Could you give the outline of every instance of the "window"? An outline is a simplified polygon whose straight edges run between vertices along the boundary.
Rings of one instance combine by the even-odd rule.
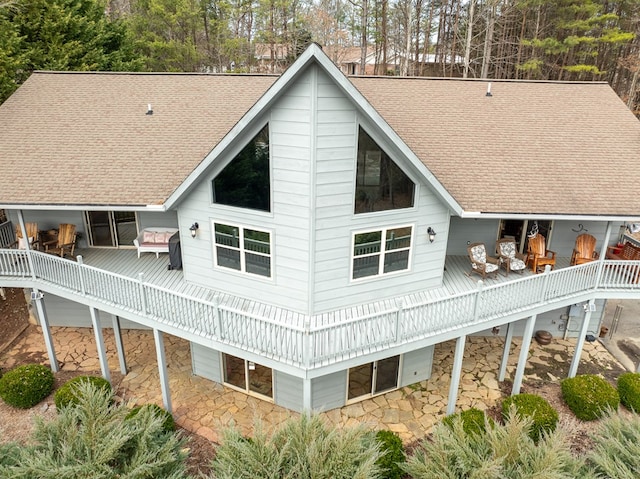
[[[398,379],[400,368],[400,356],[393,357],[354,367],[349,369],[348,375],[347,398],[348,401],[369,397],[398,388]]]
[[[381,149],[369,135],[360,126],[359,131],[355,199],[355,205],[354,210],[355,214],[412,207],[414,203],[414,195],[415,185],[411,180],[385,152]]]
[[[227,354],[223,353],[224,382],[229,385],[242,390],[248,393],[252,393],[269,398],[273,398],[273,377],[272,370],[268,367]]]
[[[245,147],[213,180],[213,203],[270,212],[270,178],[269,155],[269,131],[267,124]]]
[[[357,279],[405,270],[409,269],[409,258],[411,246],[412,226],[405,226],[359,233],[354,234],[353,249],[353,258],[352,279]]]
[[[214,223],[216,264],[221,267],[267,277],[271,277],[271,244],[269,232],[246,228],[239,226],[218,223]]]

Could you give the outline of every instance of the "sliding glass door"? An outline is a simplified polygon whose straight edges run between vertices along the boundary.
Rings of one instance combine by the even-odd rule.
[[[88,241],[89,246],[100,247],[110,247],[114,248],[124,246],[133,246],[133,241],[137,235],[137,229],[136,216],[135,212],[119,211],[87,211],[85,214],[85,220],[87,225]]]

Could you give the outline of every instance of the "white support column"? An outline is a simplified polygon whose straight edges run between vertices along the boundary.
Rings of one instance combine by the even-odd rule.
[[[569,370],[568,377],[571,378],[575,377],[579,363],[586,336],[592,313],[591,311],[594,307],[594,299],[588,301],[580,330],[571,364]]]
[[[171,413],[172,413],[172,407],[170,394],[166,361],[166,357],[164,345],[163,335],[162,331],[153,328],[159,374],[160,382],[163,400],[164,409]]]
[[[120,320],[119,316],[114,315],[112,321],[114,336],[118,358],[119,360],[120,370],[123,375],[127,375],[127,369],[125,353],[124,346],[121,333]]]
[[[59,371],[58,362],[56,356],[52,337],[44,304],[43,295],[37,288],[33,288],[32,299],[35,303],[41,327],[42,327],[45,344],[50,363],[51,369],[54,373]]]
[[[103,378],[110,382],[111,380],[106,353],[106,349],[99,316],[99,312],[96,308],[90,307],[90,313],[96,341],[96,346]]]
[[[456,345],[453,364],[452,368],[451,379],[446,415],[454,414],[458,395],[458,391],[460,380],[466,337],[464,335],[456,339]]]
[[[312,401],[311,394],[312,396],[311,385],[311,379],[305,378],[303,380],[303,411],[308,412],[312,412]]]
[[[499,373],[498,380],[500,382],[504,381],[506,374],[508,363],[510,348],[512,343],[514,327],[513,329],[512,323],[508,323],[505,336],[505,342],[502,357]]]
[[[526,365],[534,327],[537,315],[533,315],[527,319],[523,335],[521,348],[511,393],[512,395],[519,394]]]

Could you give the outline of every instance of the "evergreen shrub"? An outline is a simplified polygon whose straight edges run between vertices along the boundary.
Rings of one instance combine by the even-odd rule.
[[[167,411],[156,404],[150,403],[151,404],[146,404],[132,408],[126,417],[127,420],[135,418],[141,411],[146,409],[150,411],[153,416],[158,417],[162,419],[162,424],[164,432],[174,432],[176,428],[175,422],[173,416]]]
[[[402,441],[397,434],[389,430],[379,430],[376,434],[376,438],[380,445],[381,456],[376,463],[380,469],[380,479],[399,479],[404,475],[399,465],[405,461],[406,457]]]
[[[52,392],[55,380],[52,372],[47,366],[36,364],[30,364],[17,367],[3,375],[0,379],[0,397],[8,404],[15,407],[25,409],[31,408],[40,402]]]
[[[68,381],[55,392],[54,399],[55,405],[58,410],[68,406],[74,406],[78,404],[80,399],[79,394],[79,385],[88,383],[93,385],[97,389],[101,390],[105,393],[111,393],[111,385],[105,378],[93,376],[88,376],[78,376]]]
[[[543,433],[553,432],[556,428],[558,420],[558,412],[551,406],[547,400],[540,396],[533,394],[528,394],[524,393],[511,396],[504,400],[502,404],[502,415],[506,418],[509,413],[511,406],[515,406],[515,412],[522,416],[530,417],[532,421],[531,428],[529,434],[534,441],[538,442]]]
[[[561,383],[562,396],[565,402],[575,415],[582,420],[588,421],[597,419],[605,415],[608,410],[615,410],[619,408],[620,398],[617,390],[603,378],[596,375],[589,374],[587,375],[579,375],[573,378],[564,379]]]
[[[456,421],[460,418],[464,432],[467,434],[479,434],[485,432],[487,419],[492,428],[493,426],[493,419],[488,419],[483,411],[476,408],[471,408],[461,412],[447,416],[442,421],[445,426],[451,429]]]
[[[619,376],[617,382],[618,392],[622,403],[626,408],[640,414],[640,373],[630,373],[625,373]]]
[[[592,436],[594,445],[587,455],[587,469],[577,477],[589,477],[623,479],[636,479],[640,470],[640,418],[637,414],[623,415],[613,413],[601,421]]]

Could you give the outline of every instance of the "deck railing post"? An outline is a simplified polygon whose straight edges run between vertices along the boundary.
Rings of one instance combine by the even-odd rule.
[[[309,368],[311,361],[311,355],[312,351],[311,350],[312,346],[311,337],[311,328],[310,319],[306,318],[304,322],[303,339],[304,344],[303,347],[303,362],[306,368]]]
[[[542,284],[542,289],[541,293],[540,298],[543,301],[547,299],[548,287],[548,285],[550,278],[551,265],[545,265],[544,271],[543,276],[544,274],[544,278]]]
[[[144,274],[145,273],[141,272],[138,275],[139,282],[140,288],[141,304],[142,310],[142,314],[146,314],[147,312],[147,304],[145,291],[144,284]]]
[[[82,255],[78,255],[76,259],[79,266],[79,278],[80,282],[81,292],[84,295],[86,295],[86,291],[84,278],[84,274],[83,259]]]
[[[477,285],[477,289],[475,293],[474,303],[473,310],[473,316],[474,320],[478,320],[480,298],[484,287],[484,283],[482,280],[478,280]]]
[[[219,339],[223,341],[224,337],[222,326],[222,323],[220,315],[219,300],[217,295],[213,298],[212,302],[214,310],[214,318],[215,326]]]
[[[401,298],[396,302],[398,309],[395,315],[395,323],[394,340],[397,342],[400,338],[400,326],[404,316],[404,302]]]

